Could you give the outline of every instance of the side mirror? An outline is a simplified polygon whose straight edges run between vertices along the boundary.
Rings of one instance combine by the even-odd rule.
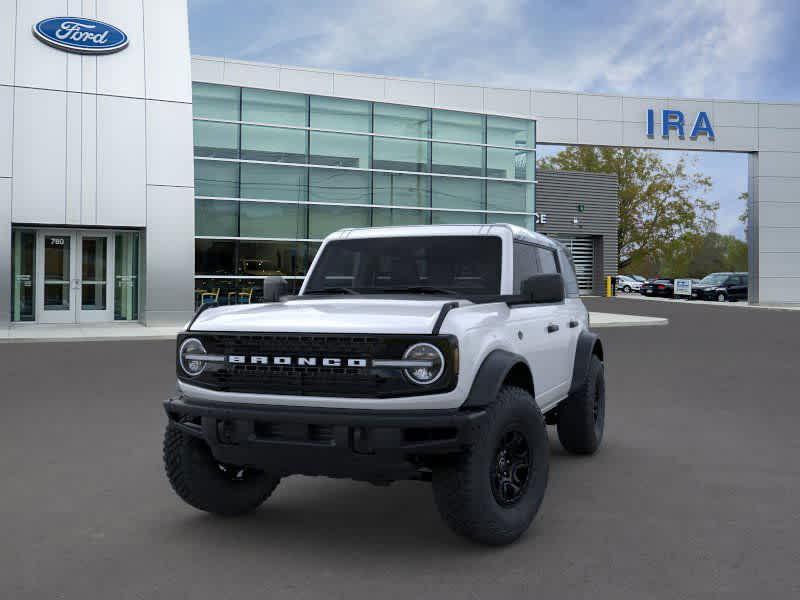
[[[282,297],[288,295],[288,283],[282,276],[268,276],[263,281],[263,302],[267,303],[272,302],[279,302]]]
[[[562,275],[558,273],[544,273],[531,276],[522,282],[521,287],[521,295],[532,303],[558,303],[564,301],[564,283]]]

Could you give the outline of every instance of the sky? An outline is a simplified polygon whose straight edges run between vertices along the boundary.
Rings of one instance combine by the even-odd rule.
[[[796,0],[631,0],[601,2],[588,0],[536,1],[512,0],[408,0],[398,1],[328,0],[268,2],[261,0],[189,0],[192,54],[349,71],[515,87],[643,95],[777,101],[800,101],[800,68],[795,61],[800,47],[800,3]],[[718,231],[744,237],[738,217],[743,207],[737,196],[746,189],[747,160],[744,154],[695,153],[696,169],[712,177],[714,187],[708,199],[719,202]],[[541,155],[555,150],[541,147]]]

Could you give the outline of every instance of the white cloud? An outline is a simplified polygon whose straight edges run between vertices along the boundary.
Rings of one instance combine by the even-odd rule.
[[[750,97],[754,91],[740,88],[742,80],[758,76],[759,66],[774,52],[781,15],[765,0],[680,0],[663,5],[641,0],[609,27],[589,12],[577,21],[557,4],[535,5],[519,0],[408,0],[404,2],[357,2],[280,5],[281,14],[274,16],[256,40],[243,40],[242,58],[348,70],[366,70],[418,77],[482,82],[498,85],[668,95]]]

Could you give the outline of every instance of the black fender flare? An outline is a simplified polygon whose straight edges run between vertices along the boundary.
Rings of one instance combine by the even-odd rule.
[[[486,406],[494,402],[504,382],[512,370],[519,365],[523,365],[529,376],[529,382],[521,382],[521,387],[527,387],[533,397],[533,385],[532,372],[527,361],[523,356],[501,349],[495,349],[487,355],[477,372],[466,400],[462,405],[462,408],[478,408]]]
[[[586,378],[589,368],[590,361],[592,356],[597,355],[602,362],[604,358],[602,343],[598,335],[590,330],[583,330],[580,334],[577,343],[571,384],[569,394],[575,393],[583,384]]]

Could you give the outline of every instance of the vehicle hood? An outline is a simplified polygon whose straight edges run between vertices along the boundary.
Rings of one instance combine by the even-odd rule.
[[[348,333],[431,334],[442,307],[446,303],[458,300],[454,298],[417,299],[351,298],[337,297],[320,299],[294,299],[275,303],[243,305],[211,308],[202,312],[191,326],[190,331],[227,332]],[[470,303],[463,299],[458,301],[463,306]]]

